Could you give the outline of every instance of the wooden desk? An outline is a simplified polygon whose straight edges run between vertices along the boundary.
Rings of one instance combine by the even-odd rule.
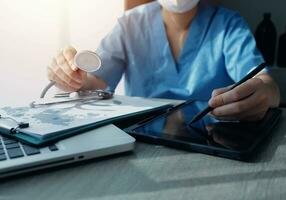
[[[55,169],[31,174],[6,180],[1,180],[0,185],[0,200],[10,200],[15,199],[26,200],[30,199],[49,200],[66,199],[70,200],[109,199],[120,199],[124,200],[133,199],[139,200],[160,199],[203,199],[242,199],[246,200],[263,199],[286,199],[286,109],[284,109],[282,118],[278,126],[273,131],[273,137],[266,142],[260,153],[254,161],[248,163],[230,160],[196,153],[192,153],[163,147],[138,143],[134,152],[91,161],[86,163],[62,167]]]

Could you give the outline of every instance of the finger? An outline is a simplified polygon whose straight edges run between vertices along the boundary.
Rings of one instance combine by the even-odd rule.
[[[252,94],[258,89],[261,84],[263,84],[262,80],[257,78],[252,78],[239,86],[229,91],[211,98],[210,102],[209,100],[209,105],[214,108],[224,105],[234,102],[236,102],[247,97]]]
[[[250,112],[254,109],[253,108],[257,107],[257,96],[255,93],[247,98],[237,102],[231,103],[215,108],[212,112],[212,114],[218,117],[235,116],[237,116],[242,113],[246,112]]]
[[[64,49],[63,54],[65,58],[71,67],[73,71],[79,70],[78,69],[78,67],[74,65],[74,58],[77,52],[75,48],[72,47],[68,47]]]
[[[238,115],[239,120],[254,121],[263,117],[264,117],[264,116],[268,109],[268,107],[266,107],[263,103],[259,103],[256,107],[251,108],[251,110],[243,112],[242,113]],[[251,120],[252,119],[254,120]]]
[[[87,75],[87,72],[84,71],[79,69],[77,72],[78,74],[81,78],[81,80],[85,80]]]
[[[57,64],[64,72],[68,77],[74,81],[79,83],[80,84],[82,83],[82,79],[80,75],[71,69],[71,67],[68,63],[64,56],[62,55],[64,54],[59,54],[56,58],[56,60],[55,58]]]
[[[241,114],[237,116],[238,120],[243,121],[255,121],[260,119],[264,117],[264,115],[266,112],[266,111],[263,107],[262,109],[260,108],[253,108],[256,109],[251,112],[249,112],[241,113]]]
[[[66,60],[69,61],[73,61],[74,58],[77,52],[76,49],[70,46],[68,47],[67,47],[63,50],[63,54]]]
[[[258,116],[262,113],[265,113],[268,109],[268,105],[266,101],[264,98],[265,95],[260,92],[256,92],[256,93],[243,100],[223,106],[219,107],[215,109],[211,112],[216,118],[218,118],[226,120],[226,119],[230,120],[234,119],[241,120],[248,118],[252,116]]]
[[[216,116],[211,113],[210,112],[209,116],[217,120],[222,121],[236,121],[240,119],[237,119],[237,116],[231,116],[233,115],[227,116],[229,115],[223,116]]]
[[[51,68],[46,69],[48,70],[49,76],[49,80],[52,80],[56,82],[55,86],[64,91],[68,92],[72,92],[77,91],[77,89],[72,87],[68,85],[63,81],[55,74],[53,72],[51,69]]]
[[[263,90],[260,90],[260,92],[255,93],[252,98],[254,98],[257,102],[257,103],[252,109],[251,107],[249,111],[242,112],[239,116],[241,120],[252,121],[260,120],[260,119],[264,117],[265,113],[267,112],[269,108],[269,104],[267,102],[265,95]],[[263,94],[260,94],[261,93]]]
[[[262,119],[265,115],[268,112],[264,110],[263,111],[250,113],[246,113],[245,115],[229,116],[219,117],[214,116],[217,120],[224,121],[258,121]]]
[[[214,97],[221,94],[226,92],[230,90],[230,89],[233,85],[229,86],[223,88],[220,88],[213,90],[212,95],[212,97]]]
[[[53,67],[54,69],[57,65],[57,63],[54,58],[53,58],[51,62],[47,68],[48,74],[48,79],[51,81],[55,81],[55,79],[56,75],[52,69]]]
[[[82,86],[83,85],[79,83],[70,78],[55,62],[54,60],[52,63],[52,64],[51,68],[49,69],[51,69],[54,76],[59,77],[57,78],[61,80],[71,87],[78,89],[80,89]]]
[[[61,68],[53,69],[52,67],[52,69],[54,73],[55,75],[56,73],[56,77],[64,82],[69,86],[74,88],[79,89],[83,86],[77,82],[76,82],[68,77]]]
[[[228,116],[220,117],[214,116],[215,119],[221,121],[236,121],[240,120],[235,117],[233,116]]]

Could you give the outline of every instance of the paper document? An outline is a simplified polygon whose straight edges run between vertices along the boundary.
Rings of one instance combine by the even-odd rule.
[[[114,98],[106,100],[84,100],[73,102],[64,103],[41,106],[33,108],[28,106],[20,107],[14,107],[8,106],[0,108],[0,114],[6,117],[10,117],[20,122],[27,122],[31,125],[29,128],[25,128],[24,132],[39,137],[44,137],[48,135],[62,130],[71,129],[81,126],[91,124],[112,118],[118,117],[154,108],[163,106],[169,104],[163,102],[140,98],[121,96],[116,95]]]

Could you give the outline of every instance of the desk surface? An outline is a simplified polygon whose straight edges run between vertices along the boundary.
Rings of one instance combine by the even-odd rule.
[[[73,200],[102,199],[121,199],[125,200],[130,199],[229,199],[286,199],[286,193],[286,109],[284,109],[282,118],[278,126],[273,131],[273,137],[266,142],[265,147],[253,162],[245,163],[201,154],[182,151],[160,146],[149,145],[141,143],[137,143],[136,148],[133,153],[124,154],[101,159],[94,160],[89,162],[31,174],[6,180],[0,181],[0,200],[21,199],[21,200],[32,199],[50,200],[65,199]]]

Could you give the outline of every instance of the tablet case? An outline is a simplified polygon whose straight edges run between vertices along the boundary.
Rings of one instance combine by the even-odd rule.
[[[162,137],[138,131],[137,129],[146,125],[154,120],[159,119],[163,116],[165,116],[179,108],[173,108],[164,113],[160,115],[154,116],[148,119],[143,120],[124,129],[124,131],[128,133],[140,141],[160,145],[170,146],[170,147],[203,153],[232,159],[241,160],[245,161],[251,158],[253,154],[257,149],[258,145],[269,135],[270,135],[271,131],[279,121],[282,111],[278,108],[273,108],[269,110],[263,120],[256,122],[219,122],[214,124],[216,124],[215,128],[221,132],[221,134],[228,135],[230,136],[232,134],[227,134],[236,131],[242,131],[245,129],[243,127],[249,131],[253,130],[255,133],[260,132],[259,137],[250,145],[248,149],[239,151],[227,149],[195,143],[187,141],[187,138],[170,136],[166,135],[166,134]],[[193,103],[191,100],[190,102],[183,104],[180,107]],[[204,136],[204,133],[197,131],[198,134]],[[152,133],[152,130],[148,130],[147,132]]]

